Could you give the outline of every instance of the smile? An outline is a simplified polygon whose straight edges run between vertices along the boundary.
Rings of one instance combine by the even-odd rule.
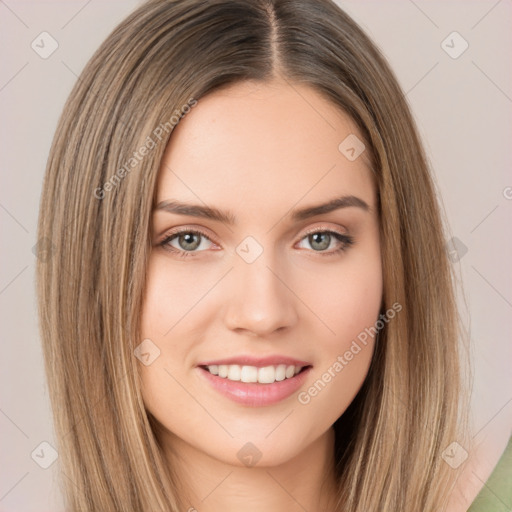
[[[247,365],[227,364],[220,365],[201,365],[196,367],[199,377],[206,386],[214,390],[222,396],[227,398],[234,402],[250,407],[261,407],[279,403],[299,391],[304,384],[309,373],[312,369],[311,365],[304,366],[279,364],[274,366],[270,365],[259,367]]]
[[[288,365],[282,364],[274,366],[256,367],[257,366],[239,365],[234,364],[232,365],[209,365],[204,368],[212,374],[231,381],[239,381],[245,383],[251,383],[270,384],[290,379],[302,371],[306,367],[300,366]]]

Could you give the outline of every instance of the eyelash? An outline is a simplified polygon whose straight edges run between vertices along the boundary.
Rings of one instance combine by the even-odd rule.
[[[352,236],[346,235],[327,229],[313,229],[313,230],[306,232],[301,241],[311,235],[317,233],[328,234],[333,236],[342,244],[337,248],[330,251],[313,251],[325,257],[333,256],[342,253],[354,244],[354,239]],[[172,240],[181,234],[185,233],[199,235],[214,243],[207,234],[198,229],[184,229],[174,232],[165,237],[158,245],[171,252],[181,258],[192,257],[204,251],[183,251],[169,245]]]

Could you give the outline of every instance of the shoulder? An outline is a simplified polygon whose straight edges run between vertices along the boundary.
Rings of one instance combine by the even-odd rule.
[[[510,481],[512,479],[510,463],[512,456],[512,439],[509,434],[504,439],[486,438],[474,444],[468,451],[468,457],[460,474],[450,498],[446,512],[468,512],[471,506],[471,512],[478,512],[476,497],[481,498],[490,477],[500,478],[503,476],[509,480],[505,488],[511,488]]]

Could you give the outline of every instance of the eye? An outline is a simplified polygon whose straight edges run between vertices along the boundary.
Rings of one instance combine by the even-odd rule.
[[[322,253],[322,255],[331,255],[345,250],[354,243],[353,237],[330,230],[317,230],[307,234],[301,241],[307,241],[314,252]],[[334,247],[334,250],[327,251],[327,249]]]
[[[182,230],[172,233],[165,238],[159,245],[181,257],[190,256],[197,252],[201,252],[209,248],[208,243],[203,243],[206,239],[210,244],[214,244],[207,235],[200,231],[189,229]]]

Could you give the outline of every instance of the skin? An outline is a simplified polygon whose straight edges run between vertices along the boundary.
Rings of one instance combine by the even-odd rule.
[[[311,88],[278,80],[266,83],[240,82],[201,99],[176,127],[163,158],[157,186],[157,204],[170,199],[228,210],[238,219],[233,226],[209,219],[175,214],[160,210],[154,212],[151,233],[153,247],[150,257],[142,316],[142,334],[160,348],[160,355],[149,366],[141,366],[143,396],[147,409],[158,422],[157,434],[170,465],[179,468],[186,505],[201,512],[220,510],[269,511],[327,510],[334,498],[334,421],[343,414],[365,380],[375,344],[372,338],[306,406],[298,401],[297,393],[272,406],[252,407],[232,402],[200,378],[199,362],[243,354],[262,356],[280,354],[309,362],[313,367],[300,391],[308,390],[349,348],[353,340],[378,319],[382,297],[382,274],[375,184],[364,153],[354,161],[349,161],[337,148],[350,133],[363,139],[352,120]],[[369,209],[350,206],[300,221],[290,220],[294,209],[320,204],[343,195],[357,196],[368,204]],[[181,257],[159,244],[177,228],[202,229],[210,239],[198,237],[193,256]],[[354,243],[338,253],[333,251],[341,245],[333,236],[327,249],[306,234],[309,229],[352,235]],[[248,235],[254,238],[264,251],[252,264],[245,261],[235,250]],[[253,467],[246,467],[236,454],[249,441],[261,452],[261,460]],[[176,237],[167,244],[185,252],[190,245]]]

